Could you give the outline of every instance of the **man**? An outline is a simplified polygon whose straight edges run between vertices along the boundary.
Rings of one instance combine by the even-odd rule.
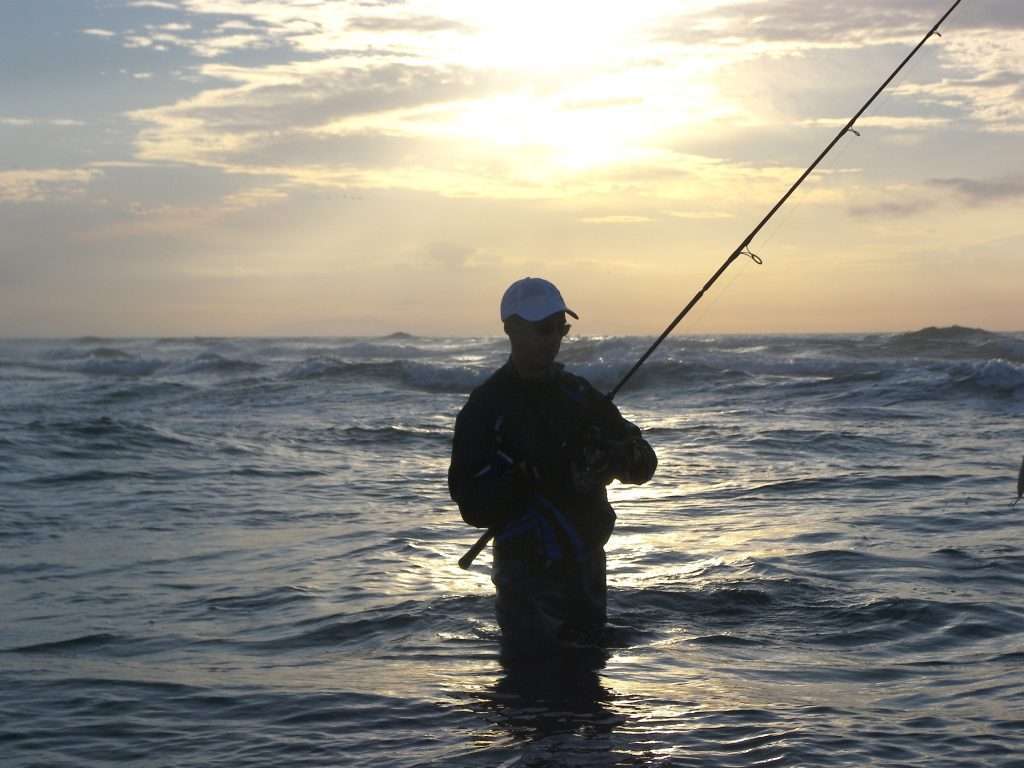
[[[493,580],[497,591],[496,612],[507,650],[533,654],[568,645],[597,643],[606,620],[606,571],[603,547],[612,532],[615,516],[604,487],[614,479],[637,485],[652,478],[658,459],[638,428],[623,418],[614,404],[584,379],[568,373],[555,361],[563,337],[569,332],[566,315],[578,319],[551,282],[529,276],[512,284],[501,299],[500,313],[510,344],[510,360],[472,393],[457,419],[448,481],[451,494],[467,524],[495,530]]]

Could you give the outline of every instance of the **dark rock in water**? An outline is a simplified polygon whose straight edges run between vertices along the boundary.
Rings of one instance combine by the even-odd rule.
[[[955,325],[944,327],[927,327],[920,330],[903,334],[903,338],[910,339],[945,341],[960,339],[967,340],[996,337],[998,334],[982,329]]]
[[[954,325],[946,327],[928,327],[915,331],[898,334],[892,339],[895,343],[904,345],[931,346],[958,344],[982,344],[999,339],[1001,335],[983,329],[966,327]]]
[[[1024,343],[1015,335],[953,325],[946,327],[927,327],[916,331],[898,334],[889,338],[884,347],[891,353],[946,359],[973,359],[977,358],[1002,359],[1012,362],[1024,362]]]

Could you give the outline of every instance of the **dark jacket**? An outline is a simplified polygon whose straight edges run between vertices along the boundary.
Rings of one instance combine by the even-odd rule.
[[[604,483],[613,476],[632,482],[645,482],[653,473],[657,462],[652,449],[640,436],[640,430],[622,417],[614,403],[580,377],[567,373],[557,364],[543,381],[521,379],[510,361],[475,390],[457,418],[448,487],[465,521],[472,526],[497,528],[496,549],[518,546],[542,547],[548,560],[602,546],[612,533],[616,515],[609,503]],[[626,445],[632,447],[606,473],[605,481],[585,482],[586,457],[596,443]]]

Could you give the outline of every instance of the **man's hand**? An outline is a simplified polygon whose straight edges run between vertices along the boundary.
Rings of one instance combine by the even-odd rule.
[[[616,476],[616,470],[619,465],[622,443],[600,439],[598,435],[594,435],[583,447],[582,456],[572,464],[572,477],[575,488],[582,493],[591,492],[600,487],[608,485]]]
[[[657,457],[650,445],[643,438],[636,437],[616,444],[613,467],[613,475],[623,483],[632,484],[640,484],[648,481],[653,475],[657,466]]]
[[[523,492],[529,492],[535,490],[540,486],[542,479],[539,470],[534,466],[525,461],[519,461],[513,465],[510,471],[513,484],[519,490]]]
[[[583,466],[578,467],[574,466],[574,481],[578,490],[591,490],[598,485],[607,485],[615,479],[627,484],[642,484],[652,477],[657,465],[657,458],[649,444],[640,437],[631,437],[620,441],[604,441],[591,443],[584,449]]]

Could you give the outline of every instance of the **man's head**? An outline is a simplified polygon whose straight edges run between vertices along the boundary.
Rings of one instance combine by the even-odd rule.
[[[506,290],[501,302],[501,315],[506,333],[510,339],[512,363],[523,378],[539,378],[544,376],[557,356],[562,338],[568,333],[569,327],[565,321],[566,314],[578,319],[578,315],[567,307],[558,289],[550,282],[541,278],[527,277],[515,282]]]

